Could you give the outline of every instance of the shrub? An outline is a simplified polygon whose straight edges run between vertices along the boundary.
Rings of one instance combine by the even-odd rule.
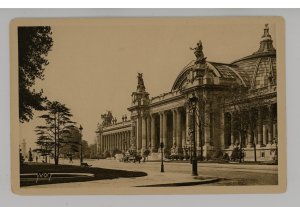
[[[184,159],[188,160],[189,158],[190,160],[190,155],[188,154],[187,153],[184,157]]]
[[[146,149],[143,153],[144,158],[145,157],[148,157],[150,153],[150,150]]]
[[[223,155],[223,152],[220,150],[216,150],[216,152],[215,150],[211,156],[212,161],[213,160],[217,160],[222,159]]]
[[[104,159],[105,158],[111,157],[111,155],[109,151],[105,151],[103,155]]]
[[[239,159],[240,157],[240,152],[238,147],[235,147],[232,152],[230,159],[233,161],[235,161]]]
[[[230,158],[228,154],[229,153],[224,153],[223,157],[222,158],[223,160],[228,161],[230,160]]]
[[[178,160],[179,159],[179,155],[174,154],[170,156],[170,159],[173,160]]]

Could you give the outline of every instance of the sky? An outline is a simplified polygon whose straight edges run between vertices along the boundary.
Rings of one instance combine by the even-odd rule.
[[[203,44],[203,50],[208,61],[228,63],[253,53],[258,50],[260,41],[266,21],[234,21],[230,19],[220,22],[216,21],[212,22],[204,20],[186,18],[174,20],[170,19],[104,19],[90,23],[86,21],[59,23],[49,23],[52,29],[53,46],[47,57],[50,63],[45,70],[45,80],[36,82],[35,88],[42,89],[49,100],[62,102],[71,109],[72,119],[83,127],[83,138],[90,144],[95,143],[97,122],[101,122],[100,115],[110,109],[119,122],[125,113],[130,118],[130,114],[127,109],[131,103],[131,93],[136,90],[137,82],[137,73],[143,73],[144,80],[147,92],[153,97],[170,91],[175,80],[182,68],[194,59],[194,54],[189,48],[194,47],[200,39]],[[20,124],[20,140],[25,139],[28,147],[35,148],[36,135],[33,129],[44,122],[37,117],[41,112],[35,112],[35,118],[28,123]],[[275,23],[269,25],[275,49],[276,47]]]

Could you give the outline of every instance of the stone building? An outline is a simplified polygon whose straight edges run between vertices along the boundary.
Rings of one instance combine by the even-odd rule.
[[[192,61],[180,71],[170,91],[158,96],[151,97],[147,91],[143,79],[142,74],[138,74],[138,82],[136,90],[132,94],[132,103],[128,109],[131,114],[130,120],[125,119],[121,122],[112,121],[99,127],[97,143],[99,153],[116,148],[123,151],[132,150],[141,153],[148,149],[151,153],[149,158],[158,159],[160,155],[160,143],[164,142],[164,149],[165,155],[186,155],[191,153],[191,129],[192,119],[189,104],[189,97],[192,95],[197,97],[196,122],[195,136],[197,153],[205,158],[221,156],[227,153],[230,157],[234,149],[242,149],[245,160],[255,160],[259,161],[276,159],[277,149],[277,126],[276,51],[266,23],[258,50],[252,54],[229,63],[208,62],[203,52],[202,42],[200,40],[195,48],[191,48],[194,52],[196,59]]]

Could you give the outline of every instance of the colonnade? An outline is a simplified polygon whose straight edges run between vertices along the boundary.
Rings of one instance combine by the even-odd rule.
[[[191,122],[191,114],[188,108],[184,107],[178,107],[154,113],[142,114],[136,117],[132,117],[133,122],[132,126],[132,130],[136,143],[132,143],[138,151],[143,152],[148,149],[154,152],[160,152],[160,143],[164,143],[164,150],[168,151],[172,154],[179,154],[183,153],[184,149],[190,147],[191,142],[190,137],[189,130]],[[200,147],[200,139],[204,139],[203,145],[210,146],[213,134],[212,131],[211,119],[212,117],[209,103],[205,107],[205,119],[204,132],[200,134],[200,129],[196,127],[197,147]]]
[[[102,134],[102,136],[100,136],[100,151],[102,152],[107,151],[111,151],[115,149],[117,149],[123,151],[127,151],[130,147],[130,138],[131,134],[130,130],[126,130],[128,131],[115,132]]]
[[[276,107],[273,105],[269,105],[269,106],[257,108],[255,116],[251,121],[255,121],[255,123],[249,122],[246,128],[246,133],[242,134],[238,132],[236,124],[236,120],[239,115],[234,112],[228,112],[226,116],[230,118],[226,120],[230,123],[226,123],[231,126],[226,129],[230,131],[227,134],[227,141],[225,141],[227,147],[233,147],[236,145],[240,145],[242,139],[242,146],[245,147],[250,148],[254,146],[254,144],[258,147],[269,147],[275,144],[278,135],[277,128],[277,122]],[[230,134],[230,139],[228,138]]]

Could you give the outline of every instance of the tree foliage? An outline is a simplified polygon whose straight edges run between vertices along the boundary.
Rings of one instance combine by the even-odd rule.
[[[61,153],[66,155],[69,156],[75,157],[79,157],[80,147],[81,136],[79,128],[74,126],[75,127],[70,127],[69,132],[62,135],[63,142],[64,144],[61,149]]]
[[[37,143],[40,147],[40,151],[47,153],[51,152],[54,158],[56,166],[59,161],[59,157],[61,153],[60,151],[63,145],[70,143],[65,139],[72,136],[71,131],[76,126],[72,125],[76,122],[71,121],[72,113],[71,115],[70,109],[65,106],[65,105],[60,103],[56,101],[53,102],[47,101],[46,108],[47,113],[44,114],[39,117],[45,120],[45,125],[39,126],[36,127],[36,132],[38,136],[38,140]],[[44,151],[41,150],[44,149]]]
[[[44,79],[44,72],[45,68],[49,63],[46,58],[53,45],[52,34],[50,26],[41,26],[37,27],[18,27],[18,50],[19,72],[19,118],[20,122],[29,121],[33,116],[33,110],[44,110],[43,103],[46,99],[43,95],[43,91],[35,91],[32,87],[34,86],[36,79]]]

